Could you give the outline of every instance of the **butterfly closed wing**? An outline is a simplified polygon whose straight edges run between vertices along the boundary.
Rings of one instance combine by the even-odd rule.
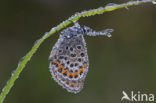
[[[86,75],[88,71],[88,58],[86,46],[86,41],[85,43],[84,37],[80,28],[76,27],[74,28],[69,28],[61,32],[60,36],[58,40],[53,48],[49,59],[51,60],[50,67],[50,71],[52,75],[52,76],[56,82],[68,91],[71,92],[76,93],[80,91],[83,87],[84,82]]]

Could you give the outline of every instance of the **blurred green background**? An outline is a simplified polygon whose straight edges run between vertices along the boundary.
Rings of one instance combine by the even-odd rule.
[[[58,39],[58,35],[54,35],[47,39],[40,47],[31,60],[24,69],[4,102],[5,103],[96,103],[121,103],[122,92],[123,90],[128,93],[132,91],[144,93],[152,93],[156,95],[156,6],[150,3],[128,8],[105,13],[104,14],[80,19],[79,22],[82,25],[86,25],[96,30],[102,30],[108,28],[112,28],[116,31],[112,32],[113,38],[108,38],[103,36],[91,37],[86,36],[85,38],[87,43],[88,52],[90,64],[89,71],[85,81],[84,89],[77,95],[69,93],[56,83],[51,77],[49,70],[49,63],[48,58],[51,51],[52,47]],[[76,12],[100,7],[112,2],[115,3],[120,3],[127,2],[123,0],[50,0],[1,0],[0,3],[0,92],[3,87],[17,66],[18,62],[31,48],[36,40],[40,38],[47,31],[72,15]]]

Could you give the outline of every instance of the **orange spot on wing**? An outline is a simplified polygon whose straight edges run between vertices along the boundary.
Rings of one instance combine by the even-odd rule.
[[[74,76],[78,75],[78,72],[74,72],[73,75]]]
[[[73,85],[75,87],[76,85],[77,87],[79,83],[74,81],[69,81],[69,85]]]
[[[63,65],[59,64],[61,63],[55,59],[53,59],[53,62],[58,65],[57,71],[61,69],[62,69],[62,73],[61,71],[62,75],[63,73],[67,73],[67,77],[68,76],[72,75],[73,77],[80,74],[82,72],[84,72],[84,70],[87,66],[86,62],[85,64],[84,62],[83,67],[79,68],[78,72],[71,72],[67,69],[65,69]]]
[[[72,75],[73,77],[73,73],[68,71],[69,75]]]
[[[87,65],[85,62],[83,65],[83,67],[79,68],[78,74],[80,74],[82,72],[83,74],[85,67],[86,69]]]
[[[60,65],[60,62],[59,62],[55,59],[52,61],[58,65],[57,71],[61,69],[63,70],[61,71],[64,71],[64,66]],[[65,72],[61,72],[63,73]]]
[[[52,61],[57,64],[59,67],[60,65],[60,63],[55,59]]]
[[[86,68],[87,66],[86,62],[85,64],[84,62],[83,67]]]
[[[65,70],[64,68],[63,73],[67,73],[68,75],[68,70]]]

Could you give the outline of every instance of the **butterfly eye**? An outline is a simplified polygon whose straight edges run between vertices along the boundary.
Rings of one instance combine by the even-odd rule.
[[[84,32],[86,33],[92,30],[90,29],[92,28],[85,26],[82,27]]]

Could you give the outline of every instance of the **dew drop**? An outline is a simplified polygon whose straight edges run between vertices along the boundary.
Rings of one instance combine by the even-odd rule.
[[[152,3],[155,4],[156,4],[156,0],[153,0]]]
[[[149,1],[147,0],[141,0],[144,1]]]
[[[115,31],[112,29],[105,29],[104,32],[105,32],[107,37],[112,37],[111,32]]]
[[[128,10],[129,8],[126,6],[125,8]]]
[[[110,3],[105,6],[107,7],[119,5],[114,3]]]
[[[108,34],[107,37],[112,37],[112,35],[110,34]]]
[[[96,9],[99,10],[103,9],[103,7],[99,7],[99,8]],[[97,13],[99,14],[103,14],[103,12],[99,12],[101,13]]]
[[[56,30],[56,27],[52,28],[51,28],[50,32],[51,30],[51,32]]]

